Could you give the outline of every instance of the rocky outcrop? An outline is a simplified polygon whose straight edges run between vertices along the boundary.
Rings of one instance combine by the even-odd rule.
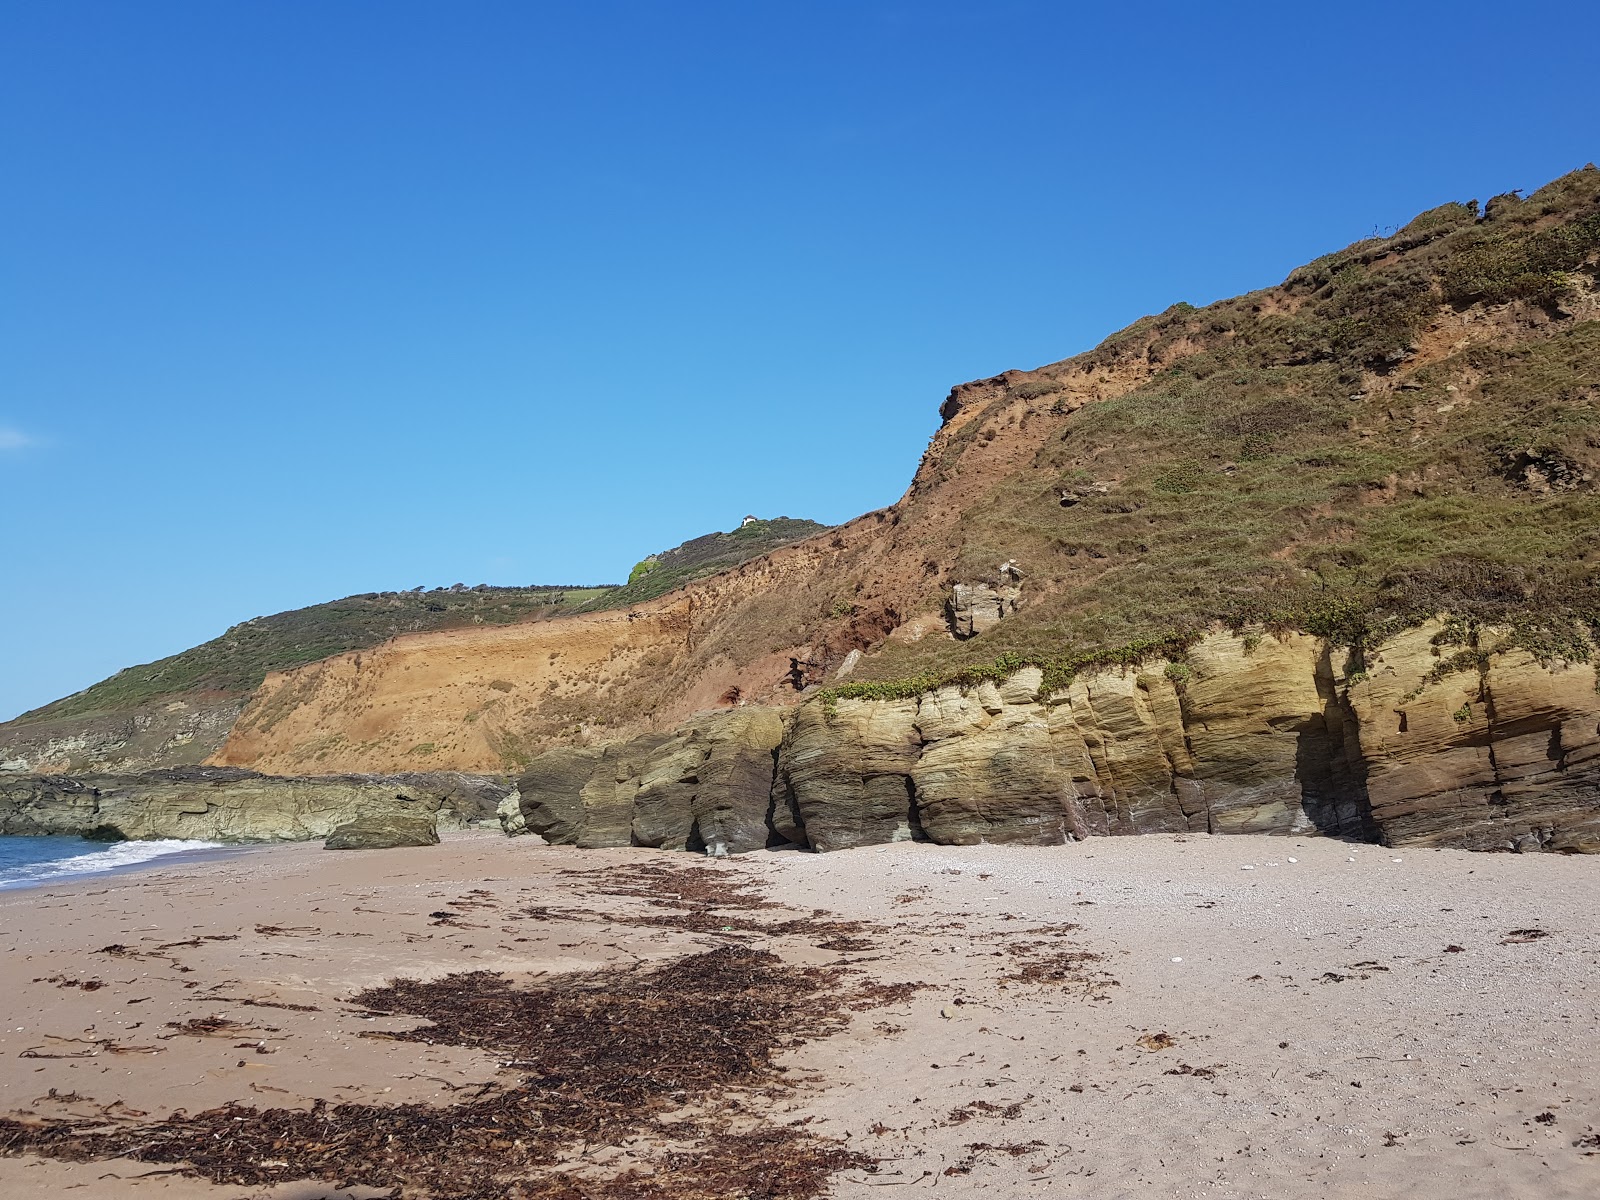
[[[391,811],[361,817],[336,827],[324,843],[325,849],[384,849],[421,846],[437,844],[440,840],[433,815],[426,812],[395,812]]]
[[[350,823],[375,822],[362,839],[413,845],[420,825],[452,827],[498,818],[505,829],[588,847],[637,845],[725,854],[789,842],[825,851],[916,838],[954,845],[996,842],[1048,845],[1092,836],[1161,832],[1317,834],[1483,850],[1600,852],[1600,701],[1592,662],[1539,660],[1493,629],[1465,635],[1436,623],[1400,635],[1356,663],[1312,636],[1211,635],[1177,661],[1160,660],[1086,677],[1049,693],[1036,667],[971,687],[946,686],[912,698],[817,700],[794,709],[741,706],[700,714],[675,729],[594,746],[557,748],[533,759],[516,786],[464,773],[276,778],[230,768],[183,768],[134,774],[0,774],[0,834],[66,833],[111,837],[261,841],[324,838]]]
[[[1593,663],[1556,660],[1542,665],[1527,650],[1511,647],[1504,632],[1481,631],[1465,645],[1443,642],[1439,625],[1404,633],[1370,657],[1365,675],[1349,687],[1350,703],[1360,723],[1369,766],[1367,785],[1374,821],[1393,844],[1453,845],[1465,848],[1600,852],[1600,697]]]
[[[1525,651],[1486,644],[1471,674],[1440,673],[1439,625],[1405,634],[1370,656],[1367,669],[1353,668],[1346,653],[1307,635],[1212,634],[1182,657],[1088,676],[1047,694],[1038,668],[1022,669],[1001,682],[939,688],[915,698],[817,701],[792,710],[743,709],[700,717],[674,733],[540,756],[521,780],[520,817],[551,841],[737,852],[780,840],[825,851],[915,838],[955,845],[997,842],[1049,845],[1092,836],[1160,832],[1324,834],[1391,844],[1600,852],[1600,699],[1589,663],[1537,662]],[[761,803],[764,775],[772,780],[770,808]]]
[[[518,781],[519,813],[524,828],[551,841],[589,847],[637,845],[720,854],[737,853],[767,846],[771,837],[768,819],[775,753],[783,736],[784,722],[779,710],[752,707],[701,715],[670,734],[652,734],[595,748],[559,748],[536,758]]]
[[[199,765],[220,748],[245,702],[243,697],[208,703],[196,699],[163,701],[122,712],[51,718],[0,726],[0,779],[17,774],[98,773],[130,774],[165,768]]]
[[[774,831],[785,840],[824,851],[922,837],[909,775],[921,746],[914,727],[916,700],[872,701],[842,700],[832,712],[824,704],[808,704],[795,712],[779,752],[773,800]]]
[[[969,638],[992,629],[1017,608],[1021,597],[1021,573],[1013,563],[1008,562],[998,567],[998,584],[982,583],[955,583],[945,609],[951,634],[959,639]]]
[[[168,838],[252,842],[325,838],[339,825],[368,817],[421,816],[437,827],[456,828],[491,817],[509,787],[489,781],[448,776],[283,778],[230,769],[186,768],[135,775],[39,776],[0,776],[0,835],[93,834],[98,837],[139,839]]]

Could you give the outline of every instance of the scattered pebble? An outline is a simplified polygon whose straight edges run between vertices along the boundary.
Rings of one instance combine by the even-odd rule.
[[[1292,864],[1297,863],[1297,859],[1293,857],[1288,857],[1287,861]]]
[[[1184,958],[1180,957],[1173,957],[1171,960],[1172,963],[1182,963]]]

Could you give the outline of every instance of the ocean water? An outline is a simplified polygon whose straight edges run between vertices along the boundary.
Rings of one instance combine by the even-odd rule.
[[[4,890],[64,882],[72,879],[125,871],[145,865],[170,865],[176,856],[201,857],[222,847],[214,842],[171,839],[119,842],[110,844],[91,842],[75,836],[0,836],[0,890]]]

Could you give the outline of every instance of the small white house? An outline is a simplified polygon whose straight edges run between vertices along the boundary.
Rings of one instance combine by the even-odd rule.
[[[753,515],[746,515],[741,522],[741,528],[745,527],[752,523],[756,522],[759,519]]]

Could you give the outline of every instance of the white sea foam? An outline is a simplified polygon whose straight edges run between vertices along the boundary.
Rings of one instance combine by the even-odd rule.
[[[0,889],[23,887],[78,877],[96,875],[136,866],[174,855],[219,848],[222,844],[208,841],[173,839],[117,842],[95,851],[54,860],[17,866],[0,871]]]

